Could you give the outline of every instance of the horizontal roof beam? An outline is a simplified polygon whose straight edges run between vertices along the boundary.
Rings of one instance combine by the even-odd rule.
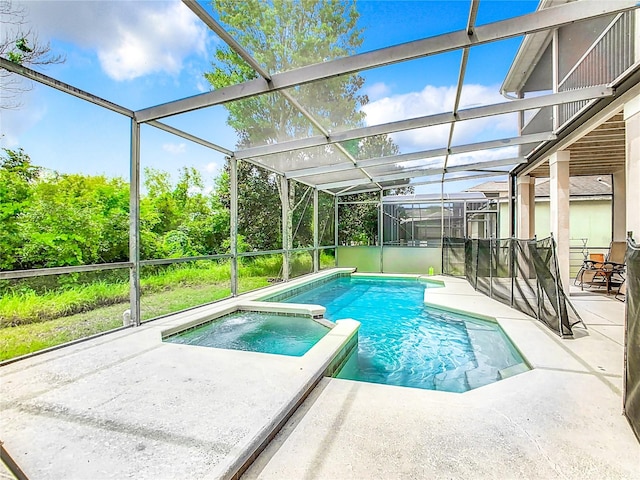
[[[381,157],[358,161],[356,165],[358,167],[370,167],[401,163],[410,161],[423,160],[445,156],[448,153],[452,155],[477,151],[494,149],[553,140],[556,136],[551,132],[544,132],[540,133],[467,144],[452,147],[448,152],[446,148],[435,149],[391,156]],[[312,175],[317,175],[342,171],[353,170],[355,166],[344,163],[342,164],[330,165],[297,170],[287,172],[286,178],[299,178]]]
[[[201,145],[208,148],[215,150],[228,156],[233,156],[233,151],[188,133],[158,121],[152,121],[147,124],[157,128],[173,134]]]
[[[446,173],[450,173],[457,172],[475,170],[483,170],[498,167],[516,165],[526,163],[527,159],[519,156],[510,158],[494,160],[463,165],[450,166],[446,168]]]
[[[329,139],[319,136],[244,149],[235,152],[236,157],[240,159],[267,155],[340,142],[359,139],[366,137],[440,125],[452,122],[476,119],[540,108],[560,104],[611,96],[615,93],[611,87],[603,85],[555,93],[529,98],[519,99],[483,106],[459,110],[456,116],[451,113],[442,113],[393,122],[374,126],[358,128],[332,134]]]
[[[131,110],[65,83],[26,67],[10,61],[4,58],[0,57],[0,67],[10,72],[15,73],[29,79],[68,94],[102,107],[130,118],[134,118],[134,112]]]
[[[482,178],[494,178],[502,175],[491,173],[487,174],[481,174],[462,177],[456,177],[442,180],[438,180],[418,182],[408,182],[404,184],[400,184],[386,187],[383,187],[383,191],[387,191],[410,186],[414,186],[445,183],[456,181],[472,180]],[[345,195],[349,195],[353,193],[366,193],[379,191],[379,189],[372,188],[368,189],[345,193]],[[448,203],[457,201],[455,199],[447,199],[441,200],[437,200],[437,202],[443,201]],[[417,200],[412,200],[405,203],[434,203],[432,202],[421,202]]]
[[[492,178],[496,177],[503,176],[498,174],[492,173],[486,173],[484,174],[472,175],[461,177],[444,178],[442,179],[426,181],[418,182],[412,182],[407,185],[416,186],[434,184],[446,183],[450,182],[459,181],[472,180],[482,178]],[[454,198],[450,200],[445,200],[445,202],[451,202],[456,200]],[[508,171],[503,174],[508,176]],[[390,189],[397,187],[387,188]]]
[[[198,95],[136,111],[137,121],[144,122],[274,91],[387,65],[514,37],[558,27],[578,21],[630,10],[637,7],[636,0],[619,0],[615,2],[603,2],[595,1],[573,2],[541,10],[525,15],[480,26],[474,28],[474,35],[469,36],[466,29],[351,56],[311,65],[272,75],[270,83],[263,78],[256,79]]]
[[[508,166],[526,163],[526,158],[522,157],[509,158],[494,160],[463,165],[454,166],[446,168],[412,168],[391,173],[387,175],[374,176],[374,181],[379,182],[383,182],[435,175],[440,175],[450,173],[461,172],[473,170],[475,171],[502,166]],[[318,184],[317,187],[323,189],[330,189],[354,186],[370,183],[369,179],[357,179],[353,180],[347,180],[322,184]]]
[[[553,132],[550,131],[544,132],[500,139],[451,147],[450,152],[451,155],[473,152],[480,150],[487,150],[512,146],[516,146],[553,140],[557,137]]]
[[[318,184],[316,188],[323,190],[328,190],[338,188],[354,187],[354,186],[367,184],[372,183],[372,180],[365,178],[360,178],[362,179],[357,179],[340,181],[323,184]]]
[[[469,171],[473,170],[475,171],[493,168],[503,166],[508,166],[526,163],[526,158],[521,157],[510,158],[469,164],[443,168],[414,168],[396,172],[387,175],[375,176],[374,180],[381,182],[433,175],[440,175],[444,173],[449,173]]]

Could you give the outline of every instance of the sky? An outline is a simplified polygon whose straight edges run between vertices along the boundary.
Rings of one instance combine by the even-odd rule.
[[[24,8],[26,19],[41,41],[50,43],[52,51],[66,56],[64,63],[34,69],[62,81],[133,110],[144,108],[209,91],[209,86],[202,73],[210,70],[214,51],[222,41],[179,1],[18,1],[12,5]],[[1,147],[14,149],[23,148],[35,164],[66,173],[101,174],[129,178],[130,119],[39,84],[27,83],[29,90],[19,97],[20,108],[0,111]],[[371,101],[363,107],[367,125],[450,111],[454,99],[461,55],[459,51],[360,72],[365,81],[363,89]],[[398,1],[357,1],[364,41],[358,52],[364,52],[462,29],[467,21],[469,2],[465,0],[440,2],[426,0]],[[195,167],[201,172],[209,189],[223,164],[224,155],[143,124],[141,136],[141,165],[168,171],[175,175],[181,166]],[[503,102],[499,89],[522,39],[517,38],[471,48],[460,108]],[[227,113],[222,105],[162,120],[233,151],[237,140],[236,134],[226,123]],[[515,115],[464,122],[456,127],[453,141],[456,145],[517,135]],[[392,134],[402,154],[446,146],[449,126],[441,126]],[[535,11],[538,1],[493,1],[481,0],[476,24],[480,25]],[[515,150],[478,152],[474,157],[452,158],[449,164],[515,156]],[[471,186],[466,182],[452,182],[445,185],[445,191],[453,192]],[[439,186],[419,187],[417,192],[441,191]]]

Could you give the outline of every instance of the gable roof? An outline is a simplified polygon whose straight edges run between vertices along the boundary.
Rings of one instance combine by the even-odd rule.
[[[607,175],[603,176],[576,176],[570,177],[570,196],[574,197],[581,196],[607,196],[612,195],[613,191],[612,186],[612,180],[610,176]],[[491,181],[477,185],[466,190],[470,192],[497,193],[508,193],[508,182]],[[536,181],[536,197],[549,197],[550,193],[550,178],[538,178]]]

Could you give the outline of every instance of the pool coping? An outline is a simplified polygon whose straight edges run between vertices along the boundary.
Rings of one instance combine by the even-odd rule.
[[[427,275],[413,274],[358,273],[354,268],[336,268],[314,274],[313,279],[306,276],[244,294],[229,301],[203,307],[208,311],[206,315],[171,327],[160,331],[162,340],[181,331],[193,328],[238,311],[250,311],[304,315],[308,315],[331,330],[300,358],[304,362],[321,355],[326,355],[320,367],[294,394],[286,404],[281,407],[271,421],[263,426],[250,440],[236,457],[228,460],[225,465],[216,467],[219,477],[237,479],[250,468],[253,462],[268,445],[322,379],[340,369],[354,348],[354,337],[356,348],[360,323],[352,319],[338,319],[335,323],[323,318],[327,308],[320,305],[283,303],[272,299],[281,295],[285,298],[296,295],[296,289],[305,290],[319,286],[341,277],[381,279],[390,280],[413,280],[439,287],[446,287],[446,280],[434,279]],[[522,358],[527,371],[518,370],[519,364],[503,370],[515,369],[515,375],[534,369],[521,350],[505,330],[497,318],[466,310],[443,306],[426,300],[427,294],[434,289],[425,288],[423,304],[431,308],[461,314],[477,320],[490,322],[498,325],[507,339]],[[350,332],[341,344],[332,348],[334,337],[342,335],[342,331],[350,326]],[[433,391],[439,393],[459,395],[468,394],[484,387],[480,386],[463,392]],[[501,378],[487,385],[498,383],[513,375],[499,373]]]
[[[331,330],[300,358],[305,361],[324,354],[321,365],[302,387],[296,391],[289,401],[278,410],[272,421],[261,428],[234,459],[230,459],[224,467],[216,468],[221,478],[238,478],[250,467],[252,463],[300,406],[323,377],[332,375],[340,369],[354,348],[353,338],[357,347],[357,336],[360,323],[352,319],[338,319],[335,323],[323,318],[326,308],[320,305],[280,303],[276,300],[264,301],[282,295],[293,296],[296,290],[313,288],[343,276],[362,279],[409,280],[430,284],[436,287],[446,287],[446,281],[434,279],[426,275],[410,274],[359,273],[353,268],[338,268],[321,272],[313,278],[304,277],[282,284],[277,284],[238,297],[228,305],[213,304],[208,306],[206,315],[175,325],[161,331],[162,340],[172,335],[213,321],[217,318],[239,311],[250,311],[308,315]],[[424,305],[433,308],[462,314],[475,319],[499,323],[495,318],[476,314],[464,310],[448,309],[425,301],[429,289],[425,289]],[[349,333],[341,344],[332,348],[335,336],[343,336],[342,331],[346,328],[350,328]],[[502,328],[505,335],[525,361],[527,367],[531,368],[524,356]],[[439,392],[450,394],[469,393],[472,389],[465,392]]]
[[[460,394],[366,383],[326,377],[293,418],[245,476],[246,480],[292,478],[341,478],[345,473],[352,478],[394,478],[399,475],[409,478],[540,478],[636,478],[640,448],[625,418],[621,415],[622,351],[624,308],[609,298],[579,297],[573,298],[590,330],[576,329],[575,339],[561,339],[537,320],[476,292],[463,278],[441,277],[447,283],[447,289],[432,289],[431,303],[438,307],[466,307],[468,311],[494,316],[516,347],[525,353],[535,370]]]
[[[320,364],[305,382],[294,393],[288,402],[280,407],[270,422],[264,425],[243,447],[241,452],[235,457],[216,467],[215,471],[218,478],[233,479],[239,479],[282,428],[317,385],[326,376],[330,376],[333,370],[340,368],[339,364],[347,358],[354,347],[354,340],[357,347],[357,334],[361,323],[352,319],[343,319],[336,322],[334,327],[307,352],[301,357],[294,357],[301,359],[303,367]]]
[[[238,297],[228,305],[222,305],[224,302],[207,306],[207,314],[192,319],[183,323],[179,323],[161,331],[162,340],[186,330],[192,329],[238,311],[250,311],[308,316],[330,329],[334,328],[336,324],[324,318],[326,308],[320,305],[308,304],[296,304],[279,302],[278,299],[285,299],[298,293],[324,284],[341,277],[349,277],[359,279],[412,280],[430,285],[435,288],[425,288],[423,302],[426,307],[457,314],[498,325],[503,335],[523,361],[517,364],[498,371],[499,378],[489,384],[499,382],[513,375],[508,372],[525,373],[535,368],[525,354],[510,335],[498,318],[463,309],[442,305],[427,298],[435,289],[446,286],[446,280],[434,279],[427,275],[415,274],[360,273],[351,268],[337,268],[317,273],[313,278],[301,277],[286,283],[276,284]],[[450,392],[448,393],[465,394],[487,385],[482,385],[463,392]],[[477,346],[471,342],[474,352],[478,351]],[[503,370],[509,374],[502,375]]]

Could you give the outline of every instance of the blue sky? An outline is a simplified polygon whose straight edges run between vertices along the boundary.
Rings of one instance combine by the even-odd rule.
[[[134,110],[197,94],[209,90],[202,73],[207,71],[219,40],[180,1],[30,1],[19,3],[14,0],[14,4],[26,7],[29,23],[43,41],[50,41],[53,52],[66,54],[66,63],[47,67],[43,73]],[[21,97],[21,108],[1,111],[2,147],[24,149],[36,164],[63,172],[116,175],[128,178],[129,146],[129,119],[40,85],[32,85],[32,89]],[[366,81],[364,88],[371,101],[365,108],[368,125],[450,110],[460,63],[460,51],[423,59],[361,72]],[[468,14],[468,1],[415,1],[359,1],[357,5],[364,34],[363,52],[464,28]],[[145,125],[142,131],[141,165],[175,172],[182,166],[194,166],[202,172],[209,186],[222,165],[223,155]],[[504,101],[498,91],[521,39],[512,39],[472,49],[463,94],[463,107]],[[236,142],[235,132],[225,124],[226,110],[219,106],[165,120],[170,124],[233,150]],[[516,135],[514,116],[504,118],[476,121],[457,127],[454,144]],[[480,3],[477,21],[479,25],[535,11],[537,1],[484,1]],[[405,132],[393,135],[403,153],[440,147],[449,127],[433,127],[428,130]],[[465,186],[460,181],[447,184],[446,191],[456,191]],[[500,152],[478,153],[478,159],[492,158]]]

